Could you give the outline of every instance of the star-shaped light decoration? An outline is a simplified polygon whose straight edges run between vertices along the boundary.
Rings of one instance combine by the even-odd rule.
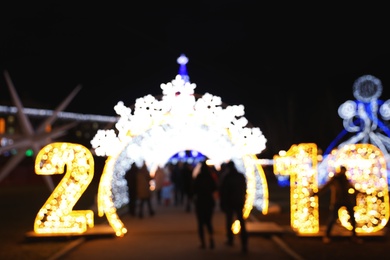
[[[11,94],[12,100],[16,106],[17,110],[17,115],[21,125],[22,135],[11,143],[5,146],[0,146],[0,154],[16,149],[17,153],[8,160],[6,164],[1,166],[0,175],[0,181],[7,177],[14,168],[22,161],[25,156],[25,151],[28,149],[33,149],[35,156],[39,152],[41,148],[48,144],[53,140],[66,134],[67,130],[75,126],[77,123],[76,121],[51,129],[48,133],[47,128],[51,126],[57,118],[58,114],[66,107],[81,89],[81,85],[78,85],[60,105],[56,109],[49,117],[47,117],[35,130],[28,117],[24,112],[24,108],[17,92],[9,74],[8,71],[4,71],[4,76],[8,87]],[[55,188],[51,176],[43,176],[48,187],[52,192]]]

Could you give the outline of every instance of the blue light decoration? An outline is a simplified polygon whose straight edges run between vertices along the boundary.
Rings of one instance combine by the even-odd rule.
[[[279,174],[275,175],[276,178],[279,186],[282,187],[286,187],[290,186],[290,176],[286,175],[277,175]]]
[[[190,80],[189,76],[187,72],[187,68],[186,65],[188,62],[189,61],[187,57],[183,54],[181,54],[181,56],[177,59],[177,63],[181,66],[179,66],[179,70],[178,75],[180,75],[182,79],[183,79],[185,83],[190,82]]]
[[[390,119],[390,100],[384,101],[379,99],[383,89],[381,81],[373,75],[365,75],[358,78],[353,85],[353,94],[356,100],[349,100],[345,102],[339,107],[338,112],[339,116],[343,119],[344,130],[334,139],[325,151],[323,156],[324,160],[320,163],[318,168],[319,178],[319,184],[323,184],[328,177],[328,156],[333,149],[337,148],[341,149],[344,145],[362,143],[372,144],[379,148],[383,153],[389,167],[390,134],[390,130],[387,126],[385,121]],[[390,180],[388,176],[388,182],[390,185]]]
[[[194,166],[198,163],[207,159],[207,157],[201,153],[195,150],[184,150],[186,151],[181,151],[173,155],[168,161],[169,162],[175,164],[179,161],[187,162],[188,163]]]

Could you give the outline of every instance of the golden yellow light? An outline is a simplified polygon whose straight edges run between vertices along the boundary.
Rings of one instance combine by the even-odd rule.
[[[234,234],[238,234],[240,232],[241,228],[240,222],[237,220],[236,219],[232,225],[231,229],[233,233]]]
[[[317,174],[317,148],[316,144],[310,143],[303,143],[305,144],[294,145],[287,151],[274,156],[274,173],[277,174],[290,176],[290,212],[291,218],[290,220],[291,226],[297,233],[317,233],[319,230],[319,225],[318,198],[314,196],[310,196],[310,191],[317,191],[318,187]]]
[[[372,144],[349,144],[338,150],[332,151],[332,163],[342,164],[347,166],[347,175],[354,185],[358,192],[356,195],[355,217],[357,224],[356,233],[371,233],[376,232],[384,228],[389,219],[389,202],[387,176],[387,170],[386,161],[381,150]],[[339,209],[339,218],[342,225],[351,231],[350,217],[345,208]]]
[[[117,210],[112,199],[112,177],[114,170],[113,168],[117,159],[118,158],[114,156],[110,156],[107,160],[99,183],[98,194],[98,213],[101,218],[105,214],[110,225],[114,229],[116,236],[120,237],[124,236],[127,232],[127,230],[117,214]]]
[[[69,143],[52,143],[42,148],[36,157],[35,166],[35,174],[44,175],[63,174],[66,165],[66,173],[45,203],[37,214],[34,224],[34,231],[37,233],[53,234],[76,233],[83,233],[90,227],[94,227],[94,214],[92,210],[73,210],[74,206],[77,202],[92,180],[94,172],[94,162],[93,157],[90,151],[82,145]]]
[[[246,219],[248,218],[253,208],[253,205],[257,203],[255,201],[257,188],[256,181],[258,177],[261,182],[262,192],[263,196],[262,197],[262,212],[265,216],[268,212],[269,198],[268,189],[268,185],[266,181],[266,177],[262,167],[258,164],[252,164],[257,161],[257,157],[254,155],[248,155],[243,158],[245,165],[246,172],[245,172],[247,183],[246,198],[243,210],[243,218]],[[238,234],[241,229],[241,225],[237,219],[232,225],[231,229],[234,234]],[[256,170],[259,174],[259,176],[256,175]]]
[[[328,167],[329,177],[333,176],[334,169],[344,164],[347,168],[347,175],[354,185],[355,189],[359,191],[356,196],[355,218],[357,222],[356,233],[371,233],[376,232],[384,228],[388,221],[389,217],[389,203],[386,161],[381,150],[372,144],[350,144],[338,149],[333,150],[328,158]],[[290,175],[290,192],[291,227],[298,233],[317,233],[319,229],[318,198],[311,196],[312,192],[318,192],[317,169],[317,153],[315,144],[300,144],[291,146],[289,151],[281,153],[277,156],[274,156],[274,174]],[[351,230],[352,226],[350,222],[350,217],[344,207],[339,210],[339,219],[343,227]],[[353,188],[350,193],[354,192]]]

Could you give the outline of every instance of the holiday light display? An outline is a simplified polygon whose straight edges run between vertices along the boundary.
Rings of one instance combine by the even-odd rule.
[[[352,144],[344,146],[342,149],[334,149],[328,159],[328,178],[332,177],[336,168],[340,165],[346,166],[347,170],[347,177],[350,179],[358,193],[356,197],[355,218],[357,223],[356,230],[357,233],[371,233],[376,232],[384,228],[389,219],[389,203],[386,160],[381,150],[372,144]],[[274,157],[274,174],[290,175],[290,204],[291,226],[297,233],[306,234],[319,232],[319,205],[317,196],[312,196],[311,192],[318,192],[317,167],[317,148],[315,144],[300,144],[298,145],[293,145],[290,150]],[[352,229],[347,210],[344,207],[339,210],[339,218],[342,226],[350,230]]]
[[[330,145],[325,152],[324,159],[319,165],[318,169],[320,185],[328,179],[328,172],[331,172],[333,165],[341,159],[347,158],[350,169],[349,173],[352,181],[357,184],[357,188],[363,193],[359,193],[357,197],[357,207],[355,210],[355,217],[357,220],[357,232],[365,233],[374,232],[381,229],[388,221],[389,208],[388,203],[388,187],[390,180],[388,172],[388,168],[390,164],[390,157],[389,153],[390,145],[390,131],[385,120],[390,120],[390,100],[384,101],[379,99],[383,89],[381,81],[377,78],[371,75],[365,75],[358,78],[353,85],[353,94],[356,99],[355,101],[349,100],[345,102],[339,107],[338,112],[343,121],[344,129]],[[345,219],[349,217],[344,209],[339,213],[340,220],[346,228],[352,228]]]
[[[106,215],[110,224],[118,236],[122,236],[127,230],[116,213],[117,209],[127,205],[129,200],[125,175],[134,161],[138,167],[145,161],[150,170],[157,165],[163,166],[177,151],[194,150],[201,152],[217,165],[233,160],[238,168],[247,178],[248,183],[247,198],[244,211],[244,216],[248,216],[254,206],[264,213],[268,211],[268,190],[264,172],[260,165],[256,165],[256,155],[265,149],[266,140],[259,128],[253,127],[247,127],[248,121],[244,116],[244,105],[236,105],[224,107],[220,97],[207,93],[198,96],[194,92],[196,85],[190,82],[186,70],[187,59],[183,54],[178,60],[180,67],[179,73],[173,81],[162,85],[163,95],[161,99],[148,95],[137,99],[134,106],[134,111],[120,100],[114,108],[116,112],[120,117],[116,125],[116,130],[99,130],[91,142],[97,156],[108,156],[101,179],[98,192],[98,204],[99,216]]]
[[[344,165],[348,168],[347,175],[355,187],[358,192],[356,197],[355,218],[357,223],[356,230],[357,233],[370,233],[378,231],[384,228],[389,219],[389,203],[386,160],[382,150],[371,144],[346,144],[342,149],[333,150],[329,159],[329,169],[335,165]],[[348,222],[349,216],[345,208],[339,210],[339,218],[343,226],[350,230],[352,229],[352,225]]]
[[[317,179],[317,145],[311,143],[294,145],[286,152],[274,157],[274,174],[285,175],[290,176],[290,220],[291,226],[297,233],[317,233],[319,230],[319,218],[317,197],[309,196],[311,190],[315,190],[318,186]]]
[[[139,167],[145,162],[150,170],[164,166],[172,156],[179,151],[194,150],[203,154],[217,166],[230,160],[234,161],[239,171],[246,175],[247,183],[247,196],[244,208],[244,218],[247,218],[254,207],[266,215],[268,210],[268,188],[264,172],[256,156],[265,149],[266,140],[259,128],[248,126],[248,121],[244,116],[244,106],[240,105],[227,106],[223,104],[221,98],[210,94],[198,95],[194,93],[196,85],[190,82],[185,67],[188,60],[183,54],[178,60],[180,72],[172,82],[160,85],[164,95],[160,98],[149,95],[136,99],[133,111],[120,100],[114,108],[119,117],[114,129],[98,131],[90,142],[97,156],[108,156],[99,184],[98,195],[98,216],[105,216],[119,238],[128,232],[116,211],[129,203],[128,188],[125,176],[134,163]],[[347,131],[358,133],[323,156],[318,154],[316,143],[306,143],[294,145],[286,152],[282,151],[273,158],[274,173],[278,176],[288,176],[290,180],[291,227],[299,234],[311,234],[319,232],[319,199],[312,195],[335,171],[341,164],[347,167],[347,175],[359,192],[356,198],[355,216],[357,223],[356,233],[369,233],[376,232],[384,228],[389,218],[389,206],[387,164],[388,153],[386,149],[390,144],[387,137],[376,131],[378,126],[387,134],[387,128],[377,119],[378,106],[377,99],[381,89],[380,81],[370,75],[358,79],[354,86],[354,94],[359,100],[356,107],[350,102],[345,103],[338,109]],[[53,143],[42,148],[37,157],[35,167],[36,173],[43,175],[62,174],[66,168],[65,175],[37,215],[34,225],[35,233],[67,234],[82,233],[94,225],[93,212],[89,210],[72,211],[73,207],[93,178],[93,158],[89,150],[80,145],[67,143]],[[339,220],[346,229],[352,229],[347,211],[342,208],[339,212]],[[379,110],[383,118],[390,118],[390,102],[385,102]],[[235,234],[241,229],[237,220],[231,228]]]
[[[114,108],[120,117],[116,125],[117,133],[113,130],[99,130],[91,142],[96,154],[100,156],[108,156],[99,184],[98,195],[98,216],[105,215],[117,236],[122,236],[128,231],[117,214],[117,209],[127,205],[129,200],[125,175],[135,161],[138,167],[145,161],[150,168],[164,165],[172,155],[184,150],[196,150],[207,156],[216,166],[233,159],[238,169],[247,177],[247,197],[244,208],[244,218],[248,217],[253,207],[257,207],[266,215],[268,208],[268,190],[264,172],[260,165],[256,164],[257,159],[255,155],[265,149],[266,140],[259,128],[248,128],[248,121],[244,116],[244,107],[240,105],[222,107],[221,98],[207,93],[199,97],[194,94],[195,84],[190,83],[185,66],[188,60],[183,54],[178,60],[180,67],[180,74],[170,83],[161,85],[164,97],[160,100],[150,95],[136,100],[134,112],[120,101]],[[63,173],[66,164],[67,172],[61,181],[37,215],[34,227],[35,233],[84,233],[87,227],[93,227],[93,212],[88,210],[72,211],[73,207],[93,177],[93,158],[88,150],[79,145],[67,143],[53,143],[43,148],[37,156],[35,168],[37,174],[47,175]],[[240,228],[234,223],[235,230]]]
[[[41,234],[61,234],[84,233],[88,227],[94,227],[94,214],[92,210],[73,210],[74,206],[93,179],[94,169],[94,162],[93,157],[90,151],[82,145],[69,143],[52,143],[42,148],[36,157],[35,172],[40,175],[44,175],[63,174],[66,168],[65,174],[48,199],[39,211],[34,222],[34,232]]]
[[[324,183],[327,178],[328,156],[334,148],[342,149],[345,145],[361,143],[373,144],[381,150],[389,168],[390,164],[390,157],[389,153],[390,147],[390,131],[385,120],[390,120],[390,100],[384,101],[379,99],[383,89],[381,81],[377,78],[371,75],[365,75],[358,78],[353,85],[353,94],[356,100],[349,100],[340,105],[338,112],[343,121],[344,130],[340,133],[324,152],[324,160],[320,162],[318,167],[319,179],[320,184]],[[390,175],[387,175],[388,182],[390,185]]]
[[[297,233],[317,233],[319,229],[318,198],[310,195],[310,191],[318,191],[318,186],[324,184],[334,173],[336,168],[343,164],[348,169],[347,174],[349,178],[359,192],[356,197],[355,218],[357,222],[356,233],[369,233],[376,232],[384,228],[389,218],[388,176],[387,171],[389,160],[390,132],[386,125],[380,120],[380,116],[384,119],[390,119],[390,101],[384,102],[378,99],[382,92],[382,85],[380,80],[371,75],[364,75],[355,81],[353,87],[353,93],[357,101],[348,101],[341,105],[338,111],[343,121],[345,129],[330,145],[319,163],[315,144],[307,144],[293,145],[288,152],[281,153],[274,157],[274,173],[279,176],[290,176],[291,202],[291,226]],[[340,208],[339,213],[339,218],[342,225],[351,231],[352,227],[349,221],[350,217],[345,208]],[[342,141],[348,133],[357,133],[346,140]]]

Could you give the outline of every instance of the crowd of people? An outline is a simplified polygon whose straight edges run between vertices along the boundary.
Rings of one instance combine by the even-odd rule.
[[[225,216],[226,246],[234,246],[233,224],[238,221],[240,225],[239,234],[242,252],[246,253],[248,249],[248,234],[246,228],[246,222],[243,213],[246,196],[247,185],[245,175],[239,171],[233,161],[226,162],[217,169],[214,165],[207,165],[207,159],[194,165],[185,161],[179,161],[175,163],[168,163],[164,166],[149,170],[145,162],[139,169],[134,163],[126,175],[129,187],[129,211],[132,216],[144,217],[144,206],[151,217],[155,215],[152,203],[152,195],[156,194],[157,205],[168,206],[182,206],[186,212],[194,211],[197,224],[197,231],[201,249],[209,248],[215,248],[213,218],[216,209],[221,210]],[[350,195],[350,189],[356,191],[346,175],[347,170],[345,166],[340,166],[335,175],[316,191],[311,191],[311,196],[319,196],[329,190],[333,191],[329,218],[323,239],[324,243],[329,243],[332,228],[338,217],[338,210],[345,206],[349,214],[352,227],[352,241],[359,244],[363,241],[356,235],[356,221],[354,217],[355,198]]]
[[[248,238],[245,221],[243,214],[243,210],[246,198],[246,179],[243,173],[239,172],[232,161],[225,163],[219,169],[212,165],[208,165],[206,159],[195,165],[185,161],[179,161],[176,163],[168,163],[163,167],[158,166],[153,169],[149,170],[145,162],[139,169],[134,163],[126,174],[126,178],[129,186],[129,212],[131,216],[144,217],[145,205],[150,216],[154,216],[155,212],[152,201],[153,194],[155,194],[156,204],[163,206],[170,206],[183,207],[186,212],[194,212],[197,224],[197,231],[201,249],[209,248],[212,249],[215,247],[214,235],[213,216],[216,210],[222,210],[225,215],[226,222],[225,224],[226,240],[225,244],[228,246],[234,246],[234,235],[232,229],[233,222],[236,220],[240,222],[240,229],[241,249],[243,253],[247,252]]]

